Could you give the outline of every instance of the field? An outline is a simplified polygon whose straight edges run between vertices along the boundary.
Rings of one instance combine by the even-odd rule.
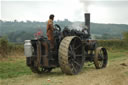
[[[127,85],[128,83],[128,51],[123,49],[119,49],[117,50],[109,50],[109,60],[108,65],[107,67],[103,69],[97,70],[92,63],[85,63],[85,64],[81,72],[77,75],[65,75],[65,74],[61,72],[60,68],[58,68],[54,69],[51,73],[43,74],[40,75],[32,73],[30,69],[26,66],[25,61],[25,56],[14,56],[6,58],[4,58],[0,59],[0,85]]]

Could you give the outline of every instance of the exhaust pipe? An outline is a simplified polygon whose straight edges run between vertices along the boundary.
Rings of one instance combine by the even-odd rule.
[[[89,36],[90,34],[90,13],[86,13],[84,14],[85,18],[85,26],[89,27],[88,28],[88,31],[87,29]]]

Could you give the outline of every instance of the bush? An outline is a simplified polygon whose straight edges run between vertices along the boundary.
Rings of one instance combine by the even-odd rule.
[[[7,57],[8,53],[8,40],[5,38],[1,38],[0,41],[0,56],[5,57]]]
[[[14,55],[12,56],[17,55],[22,55],[24,52],[24,48],[23,44],[19,44],[9,43],[8,46],[8,51],[9,55]]]
[[[8,42],[9,41],[5,38],[1,38],[0,41],[0,57],[5,57],[13,55],[13,56],[16,55],[20,55],[24,53],[24,51],[23,44],[16,44]]]
[[[128,42],[128,32],[124,32],[123,35],[123,40]]]
[[[98,45],[101,46],[102,46],[106,48],[119,49],[128,49],[128,43],[126,41],[122,40],[98,40]]]

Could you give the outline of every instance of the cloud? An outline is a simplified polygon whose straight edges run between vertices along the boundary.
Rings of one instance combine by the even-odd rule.
[[[66,18],[72,21],[84,21],[84,13],[88,11],[89,12],[91,13],[91,22],[100,23],[117,23],[128,24],[128,10],[128,1],[124,0],[126,1],[115,0],[117,1],[111,0],[103,0],[105,1],[97,0],[30,0],[23,0],[19,1],[15,0],[16,1],[8,0],[2,0],[1,9],[2,14],[1,19],[6,20],[11,20],[11,21],[16,19],[19,21],[24,21],[28,20],[35,21],[47,21],[48,18],[51,13],[54,14],[55,14],[55,20],[63,20]]]
[[[91,14],[91,20],[92,22],[103,23],[115,23],[124,24],[122,23],[128,24],[128,20],[125,19],[128,18],[128,10],[127,12],[128,8],[128,1],[124,0],[126,1],[118,0],[101,0],[103,1],[99,0],[80,0],[81,3],[83,3],[85,13],[86,12],[90,12]]]
[[[66,18],[67,18],[72,21],[77,19],[76,18],[77,16],[74,17],[74,16],[76,12],[80,12],[80,13],[78,13],[79,15],[81,12],[82,11],[81,8],[82,8],[78,0],[51,0],[52,1],[48,0],[44,0],[40,1],[3,1],[2,4],[2,19],[7,20],[12,20],[17,19],[21,21],[22,20],[30,20],[34,21],[32,20],[41,21],[46,21],[51,13],[54,14],[55,14],[55,18],[56,20],[60,19],[58,20],[62,20]],[[71,5],[73,4],[74,6]],[[81,10],[81,11],[77,11],[80,10]]]

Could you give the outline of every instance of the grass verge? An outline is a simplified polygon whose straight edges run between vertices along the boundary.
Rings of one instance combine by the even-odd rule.
[[[124,73],[127,75],[128,77],[128,71]]]
[[[119,59],[127,57],[128,51],[124,49],[116,49],[112,50],[109,50],[108,53],[108,57],[110,61],[113,60]]]
[[[0,64],[0,78],[3,79],[17,77],[23,75],[30,75],[32,73],[30,69],[26,66],[25,61],[26,60],[21,59],[23,60],[18,60],[13,62],[11,61],[1,61]]]
[[[28,66],[26,66],[26,62],[25,57],[21,58],[20,56],[20,58],[16,57],[18,58],[14,57],[8,57],[8,58],[4,60],[0,60],[0,78],[3,79],[12,78],[21,76],[26,75],[31,75],[32,73]],[[117,49],[119,50],[109,50],[108,53],[109,60],[108,60],[110,63],[114,60],[120,59],[119,60],[124,58],[127,57],[128,57],[127,54],[128,56],[128,51],[124,49],[119,49],[121,50]],[[86,64],[86,68],[84,65],[83,69],[84,73],[86,69],[87,72],[89,69],[95,69],[94,65],[92,64],[90,65],[89,63],[88,66]],[[54,70],[57,70],[58,74],[59,76],[59,74],[61,75],[62,73],[58,71],[60,70],[56,69]],[[128,72],[125,73],[128,74]]]

